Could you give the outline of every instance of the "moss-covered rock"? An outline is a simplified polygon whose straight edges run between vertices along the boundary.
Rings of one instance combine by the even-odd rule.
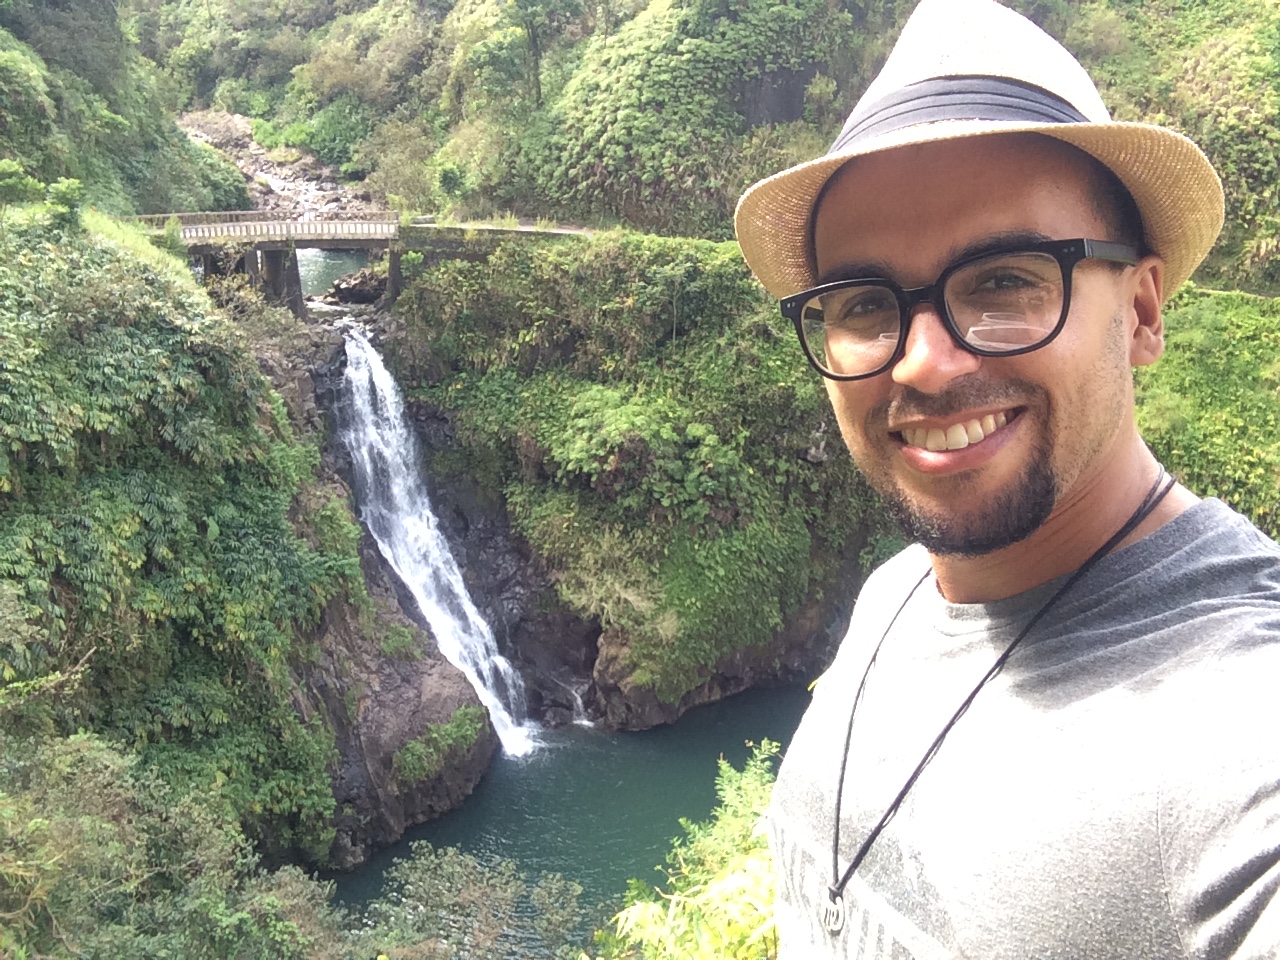
[[[549,571],[563,603],[604,628],[595,675],[601,710],[618,726],[641,726],[672,719],[684,708],[757,682],[819,670],[825,650],[815,651],[802,663],[776,641],[795,618],[830,592],[832,601],[853,593],[847,557],[858,556],[874,527],[867,515],[874,502],[836,439],[823,389],[742,264],[736,245],[622,234],[485,244],[482,259],[425,262],[400,300],[388,350],[411,394],[450,414],[462,452],[451,465],[503,495],[514,525]],[[748,667],[744,650],[760,654]]]

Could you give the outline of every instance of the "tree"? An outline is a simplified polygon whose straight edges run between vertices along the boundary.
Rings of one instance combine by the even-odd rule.
[[[21,165],[10,159],[0,159],[0,225],[2,225],[8,206],[13,205],[34,202],[43,198],[45,186],[27,174]]]
[[[503,0],[503,17],[523,32],[525,38],[527,74],[530,92],[536,108],[542,107],[541,70],[543,58],[549,39],[582,11],[581,0]]]

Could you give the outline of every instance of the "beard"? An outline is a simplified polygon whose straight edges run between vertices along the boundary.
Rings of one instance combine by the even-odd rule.
[[[911,499],[890,476],[869,470],[863,471],[908,542],[919,542],[933,555],[981,556],[1026,539],[1045,523],[1057,502],[1060,484],[1052,466],[1053,452],[1046,428],[1037,439],[1024,471],[996,496],[966,498],[966,482],[963,474],[954,478],[956,488],[949,499],[956,503],[973,502],[981,505],[962,514],[955,511],[931,511]],[[1039,385],[1015,381],[1002,384],[994,390],[974,384],[937,396],[928,396],[909,390],[898,403],[916,413],[943,417],[955,411],[996,403],[1024,407],[1023,417],[1038,408],[1045,424],[1050,423],[1048,395]],[[883,424],[887,418],[888,405],[872,413]]]
[[[896,488],[880,491],[885,507],[908,541],[921,543],[933,555],[979,556],[996,551],[1025,539],[1037,530],[1049,517],[1057,500],[1057,483],[1049,462],[1048,443],[1042,443],[1022,475],[996,498],[987,500],[980,511],[961,517],[927,512],[910,501]]]

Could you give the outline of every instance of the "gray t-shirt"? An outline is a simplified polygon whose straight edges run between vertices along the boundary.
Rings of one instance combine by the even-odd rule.
[[[867,580],[837,659],[821,680],[779,773],[771,808],[771,840],[779,871],[777,918],[783,960],[829,957],[938,958],[1211,958],[1280,956],[1280,752],[1276,735],[1280,680],[1280,548],[1220,501],[1203,501],[1141,541],[1104,559],[1055,604],[959,721],[845,891],[846,918],[840,934],[827,933],[822,916],[831,879],[836,784],[853,695],[872,651],[908,592],[930,568],[923,548],[910,547]],[[854,725],[842,805],[839,866],[842,870],[958,705],[1062,580],[996,603],[964,605],[946,603],[929,573],[891,629],[870,674]]]

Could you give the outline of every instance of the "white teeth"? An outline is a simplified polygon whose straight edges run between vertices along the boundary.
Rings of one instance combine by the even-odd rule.
[[[947,449],[953,450],[962,449],[968,446],[970,442],[964,424],[954,424],[948,428],[945,435]]]
[[[926,449],[930,451],[958,450],[979,442],[1001,427],[1007,425],[1009,419],[1004,412],[961,423],[953,424],[944,430],[939,428],[905,428],[900,432],[907,445]]]

